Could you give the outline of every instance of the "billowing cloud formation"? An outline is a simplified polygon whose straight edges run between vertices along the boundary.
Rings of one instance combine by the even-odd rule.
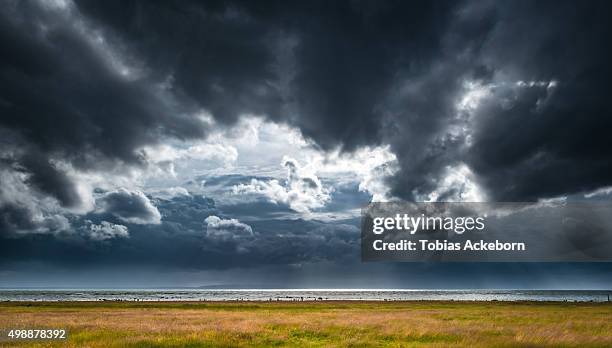
[[[101,241],[116,238],[124,238],[129,237],[128,229],[126,226],[118,224],[114,224],[107,221],[103,221],[99,224],[92,224],[88,227],[90,231],[89,236],[92,240]]]
[[[280,203],[286,204],[292,209],[299,212],[309,212],[310,210],[323,207],[330,199],[329,189],[324,188],[318,177],[313,174],[305,172],[299,165],[296,160],[289,158],[284,158],[282,165],[287,168],[287,179],[284,185],[275,179],[267,180],[252,179],[250,183],[246,184],[241,184],[233,186],[232,190],[234,194],[257,194],[262,195],[275,204]]]
[[[104,194],[101,198],[96,201],[100,212],[109,213],[121,220],[128,223],[137,224],[159,224],[161,221],[161,215],[159,211],[151,202],[145,194],[140,191],[130,191],[121,187],[121,189]]]
[[[174,88],[190,96],[218,119],[230,123],[244,113],[260,114],[298,127],[304,135],[325,149],[341,148],[349,151],[364,145],[389,143],[401,166],[389,183],[395,196],[411,199],[423,199],[439,192],[449,168],[468,166],[477,184],[490,200],[528,200],[593,189],[610,184],[606,136],[600,132],[610,127],[610,108],[606,97],[610,52],[605,43],[610,35],[609,25],[585,25],[584,23],[607,23],[609,10],[606,2],[538,2],[518,6],[488,1],[369,4],[360,2],[311,3],[307,6],[294,3],[255,4],[250,2],[228,1],[222,3],[163,5],[137,2],[131,7],[90,3],[80,6],[85,14],[99,20],[128,42],[138,42],[136,52],[158,71],[172,72]],[[458,106],[465,96],[468,84],[517,86],[514,102],[507,104],[503,88],[487,96],[490,100],[467,111]],[[557,83],[554,93],[543,99],[534,94],[546,92],[549,81]],[[545,87],[531,82],[546,81]],[[560,174],[563,178],[548,180]]]

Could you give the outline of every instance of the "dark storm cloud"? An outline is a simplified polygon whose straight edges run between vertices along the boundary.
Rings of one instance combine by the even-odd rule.
[[[233,122],[241,113],[276,114],[280,103],[278,87],[273,85],[276,76],[271,66],[275,59],[272,44],[273,29],[267,20],[239,6],[221,2],[164,2],[156,3],[135,1],[131,2],[112,2],[102,3],[93,1],[78,3],[84,13],[117,33],[127,41],[132,49],[139,55],[156,71],[171,76],[175,86],[195,98],[221,121]]]
[[[481,176],[485,185],[493,192],[493,199],[510,201],[515,200],[529,200],[592,190],[612,184],[612,149],[609,132],[612,128],[612,107],[610,103],[610,87],[612,51],[608,43],[612,38],[609,3],[600,1],[582,3],[568,2],[522,2],[516,7],[502,3],[497,11],[498,23],[483,46],[483,56],[489,66],[503,66],[507,73],[519,80],[556,81],[556,86],[525,86],[515,95],[510,104],[488,102],[476,114],[475,141],[468,154],[468,161]]]
[[[446,166],[462,161],[468,164],[493,201],[523,201],[587,191],[612,184],[610,161],[612,155],[608,132],[612,125],[612,115],[609,101],[610,53],[608,42],[611,37],[609,4],[597,1],[579,4],[570,1],[558,2],[509,2],[467,2],[451,26],[457,30],[447,36],[452,56],[443,60],[441,69],[447,71],[434,78],[433,89],[420,89],[419,94],[434,97],[418,98],[414,105],[426,104],[422,113],[443,122],[434,127],[429,146],[423,149],[416,145],[417,153],[408,146],[395,147],[396,151],[411,154],[401,161],[403,170],[397,175],[396,191],[407,195],[406,189],[427,188],[428,180]],[[469,121],[452,115],[453,93],[457,93],[466,78],[492,87],[491,93],[473,113]],[[454,122],[469,127],[468,135],[450,136],[445,132]],[[424,126],[430,123],[418,122],[413,128],[422,134]],[[423,142],[421,137],[406,138],[411,144]],[[415,157],[428,159],[424,162],[414,161]],[[407,114],[414,109],[407,104]],[[432,85],[425,79],[425,86]]]
[[[17,133],[34,149],[49,155],[55,154],[66,157],[79,165],[94,165],[100,158],[118,159],[130,162],[139,161],[139,155],[135,150],[142,145],[156,142],[157,137],[168,135],[184,137],[200,137],[205,133],[202,124],[196,119],[185,116],[189,110],[172,100],[164,99],[161,92],[153,88],[155,81],[130,77],[130,60],[122,57],[120,52],[111,52],[111,46],[102,46],[104,42],[114,43],[113,36],[88,25],[86,19],[82,18],[76,8],[52,9],[42,4],[27,1],[12,3],[2,9],[3,20],[0,32],[4,53],[0,59],[2,84],[1,90],[2,126]]]
[[[82,204],[81,198],[75,186],[65,174],[54,166],[43,156],[31,154],[22,158],[21,164],[24,170],[30,174],[27,181],[31,186],[57,199],[64,207],[76,207]]]
[[[405,78],[392,101],[401,107],[390,107],[400,111],[390,134],[397,134],[391,144],[399,159],[401,169],[391,181],[395,195],[412,199],[436,189],[443,170],[466,162],[492,201],[528,201],[591,190],[612,184],[610,161],[612,154],[607,132],[611,129],[612,116],[609,102],[610,50],[606,42],[610,40],[609,10],[604,2],[575,3],[542,1],[507,4],[502,2],[466,2],[451,21],[448,33],[441,39],[444,43],[439,55],[430,63],[430,69]],[[490,93],[474,111],[457,111],[456,106],[465,90],[466,81],[490,87]],[[440,193],[439,201],[458,193],[459,187]]]
[[[78,5],[86,14],[118,32],[156,69],[172,74],[176,86],[195,99],[222,121],[233,121],[242,113],[264,114],[274,120],[287,121],[300,128],[304,134],[326,149],[338,146],[348,149],[367,143],[380,141],[380,119],[385,113],[384,101],[399,67],[413,64],[424,65],[435,55],[440,33],[446,29],[445,22],[450,14],[451,4],[434,2],[414,3],[395,1],[378,4],[366,2],[266,2],[258,3],[237,1],[215,2],[182,2],[154,3],[137,1],[109,3],[82,1]]]

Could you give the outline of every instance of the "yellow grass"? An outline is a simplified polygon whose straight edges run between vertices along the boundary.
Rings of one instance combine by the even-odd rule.
[[[0,340],[0,346],[65,347],[201,347],[301,346],[324,347],[430,347],[527,346],[612,347],[612,305],[608,303],[564,303],[446,302],[279,302],[265,303],[225,302],[171,303],[165,302],[145,303],[141,302],[91,303],[62,302],[58,303],[0,303],[0,329],[17,328],[66,328],[70,338],[66,341],[48,341],[10,342]]]

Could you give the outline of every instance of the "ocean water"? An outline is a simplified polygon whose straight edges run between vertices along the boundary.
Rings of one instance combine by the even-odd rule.
[[[297,301],[364,300],[384,301],[421,300],[486,301],[555,301],[602,302],[612,300],[612,290],[455,290],[364,290],[342,289],[224,289],[140,289],[118,290],[41,290],[5,289],[0,291],[0,301]]]

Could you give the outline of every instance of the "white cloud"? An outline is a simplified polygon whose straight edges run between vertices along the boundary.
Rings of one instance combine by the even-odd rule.
[[[381,202],[390,200],[392,198],[385,180],[392,175],[396,173],[398,169],[396,156],[390,151],[390,146],[367,147],[364,147],[352,153],[341,153],[337,151],[329,153],[316,152],[310,156],[304,168],[324,178],[331,178],[341,181],[354,181],[359,182],[359,190],[363,192],[369,192],[372,196],[372,201]]]
[[[209,238],[226,241],[236,240],[246,238],[253,236],[253,230],[250,226],[235,219],[222,219],[214,215],[208,217],[205,219],[206,227],[206,236]]]
[[[455,166],[447,166],[442,178],[438,183],[438,187],[433,191],[426,195],[419,197],[418,201],[431,202],[441,201],[446,202],[487,202],[487,196],[477,183],[473,173],[467,165],[462,163]]]
[[[465,81],[463,84],[464,92],[459,99],[457,103],[456,108],[460,111],[472,111],[476,109],[480,104],[482,100],[492,95],[492,89],[496,86],[490,84],[484,85],[476,81]]]
[[[234,162],[237,157],[237,151],[234,147],[222,144],[206,143],[198,143],[185,148],[175,147],[165,144],[145,148],[144,150],[149,160],[154,163],[160,163],[181,160],[217,160],[225,165]]]
[[[587,198],[592,198],[597,197],[610,195],[612,192],[612,187],[608,186],[606,187],[600,188],[591,192],[584,194],[584,197]]]
[[[106,221],[102,221],[100,225],[92,223],[89,227],[89,238],[93,240],[100,241],[116,238],[129,238],[128,228],[123,225],[111,223]]]
[[[190,194],[188,190],[182,187],[176,186],[174,187],[170,187],[150,192],[151,195],[155,197],[166,199],[170,199],[175,197],[186,196],[190,196]]]
[[[545,97],[538,100],[536,106],[539,108],[544,106],[559,84],[559,81],[554,80],[544,81],[537,81],[533,80],[529,81],[512,81],[506,76],[500,75],[495,77],[496,82],[485,84],[475,81],[468,80],[463,83],[463,92],[459,97],[455,106],[459,113],[466,112],[469,114],[473,113],[485,100],[493,99],[501,101],[502,105],[509,107],[515,102],[517,97],[522,90],[529,88],[539,88],[544,89],[548,92]]]
[[[222,132],[211,134],[210,140],[233,145],[238,150],[238,157],[232,170],[248,172],[253,175],[277,176],[281,174],[277,164],[282,161],[283,157],[287,156],[301,160],[305,154],[313,151],[310,145],[296,128],[285,125],[267,121],[259,117],[245,115],[234,127],[227,129]]]
[[[252,179],[250,183],[236,185],[232,187],[233,194],[256,194],[265,196],[272,202],[277,204],[282,203],[286,204],[292,209],[299,212],[306,213],[310,212],[311,210],[324,207],[326,203],[330,201],[330,189],[324,188],[318,177],[312,173],[300,167],[299,163],[294,159],[285,156],[282,164],[287,170],[287,179],[283,185],[277,179],[265,180]]]

